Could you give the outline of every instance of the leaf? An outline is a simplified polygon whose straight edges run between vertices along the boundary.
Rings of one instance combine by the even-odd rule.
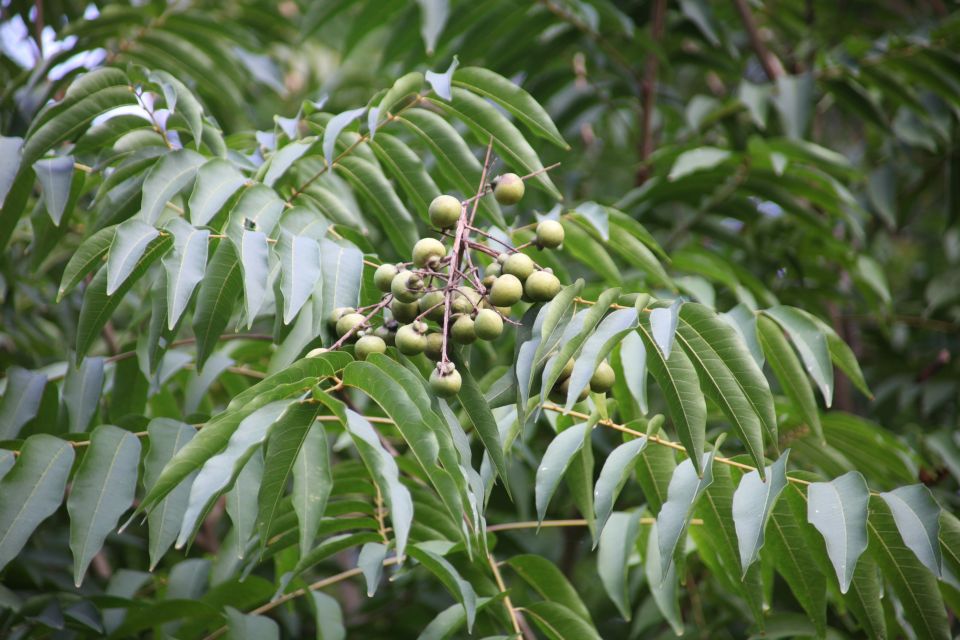
[[[449,16],[449,4],[448,0],[417,0],[422,15],[421,22],[421,34],[425,47],[427,55],[433,55],[437,41]]]
[[[884,304],[891,304],[892,299],[886,277],[880,264],[870,256],[860,254],[857,259],[855,272],[859,279],[868,287],[875,292]]]
[[[477,608],[476,595],[470,582],[464,580],[453,566],[443,557],[421,546],[411,546],[408,551],[409,555],[419,562],[438,578],[446,588],[462,605],[466,615],[468,632],[472,631]]]
[[[106,295],[112,295],[122,285],[131,274],[150,243],[161,234],[157,229],[136,219],[130,219],[118,225],[109,252],[107,262],[107,280]]]
[[[826,337],[806,315],[790,307],[782,306],[776,306],[762,312],[776,321],[790,337],[801,357],[808,372],[817,384],[828,408],[831,406],[833,390],[833,372]]]
[[[93,431],[89,447],[77,471],[67,503],[67,510],[71,519],[70,534],[70,545],[74,558],[74,581],[78,588],[81,584],[92,557],[102,548],[108,534],[116,527],[120,517],[133,503],[137,483],[140,452],[140,441],[134,434],[111,425],[101,425]]]
[[[198,150],[200,149],[203,130],[202,116],[203,107],[186,85],[173,75],[163,70],[152,70],[149,75],[149,79],[161,86],[168,109],[172,112],[180,114],[186,121]]]
[[[492,100],[509,112],[537,135],[564,149],[570,148],[546,111],[529,93],[506,78],[492,71],[479,67],[465,67],[457,70],[453,75],[453,84]]]
[[[243,284],[239,260],[232,241],[225,239],[219,242],[200,285],[192,324],[197,343],[197,365],[202,368],[232,316],[235,306],[242,295]]]
[[[757,333],[757,327],[758,317],[752,309],[743,304],[738,304],[728,312],[719,314],[719,317],[733,327],[743,339],[757,364],[762,368],[765,360]]]
[[[331,118],[324,129],[322,148],[327,166],[333,165],[334,160],[334,152],[337,139],[343,130],[354,121],[366,113],[366,107],[361,107],[340,113]]]
[[[325,430],[322,424],[315,423],[309,429],[297,455],[293,469],[292,501],[299,525],[300,555],[305,555],[313,544],[333,485],[333,479]],[[395,524],[396,536],[399,540],[403,534],[403,529]],[[268,462],[271,454],[268,449]]]
[[[371,162],[356,156],[347,156],[338,161],[334,166],[348,181],[357,193],[361,195],[370,206],[370,211],[379,223],[398,255],[407,255],[417,239],[411,215],[397,195],[392,186],[378,166]]]
[[[889,492],[881,493],[879,497],[887,504],[904,544],[916,555],[918,560],[937,577],[941,577],[941,557],[939,541],[940,526],[939,519],[941,509],[926,486],[921,484],[899,487]]]
[[[269,286],[269,246],[266,235],[262,232],[245,229],[242,233],[241,240],[238,248],[243,284],[247,329],[251,327],[265,299],[267,290]]]
[[[257,532],[259,516],[258,490],[261,486],[264,472],[262,450],[258,449],[252,455],[237,475],[232,486],[225,496],[225,510],[233,525],[233,539],[237,542],[234,553],[240,560],[246,556],[245,551],[250,541]],[[225,549],[221,549],[219,553],[231,553]]]
[[[445,72],[439,73],[431,71],[426,71],[425,78],[430,85],[435,94],[446,100],[452,100],[452,82],[453,74],[459,65],[459,59],[456,55]]]
[[[11,189],[17,176],[21,161],[21,157],[20,152],[23,145],[23,139],[19,137],[6,137],[0,136],[0,205],[2,205]]]
[[[315,286],[321,275],[320,245],[312,238],[281,232],[277,248],[280,257],[281,275],[281,287],[284,303],[283,318],[284,324],[288,324],[294,319],[313,291]]]
[[[618,512],[611,514],[609,519],[610,525],[600,536],[597,564],[599,576],[607,594],[614,603],[623,618],[629,621],[631,617],[627,580],[628,576],[629,559],[639,534],[641,511],[635,511],[630,513]]]
[[[763,314],[757,317],[757,334],[762,350],[782,389],[789,399],[805,424],[810,427],[820,442],[824,442],[823,428],[813,392],[805,377],[799,360],[791,348],[779,326]]]
[[[456,360],[462,380],[461,388],[457,396],[492,462],[505,487],[509,493],[507,469],[504,454],[504,448],[497,423],[480,387],[470,372],[468,367],[458,359]]]
[[[436,196],[440,195],[440,190],[428,172],[421,156],[399,139],[383,132],[378,139],[370,144],[381,164],[399,185],[405,194],[410,205],[425,220],[428,216],[429,205]]]
[[[157,507],[148,514],[150,570],[152,571],[175,540],[179,531],[181,520],[186,508],[193,477],[189,475],[162,499]],[[196,434],[196,430],[189,425],[166,418],[154,418],[147,427],[149,446],[144,462],[144,487],[149,492],[156,484],[164,467]]]
[[[79,368],[69,366],[63,387],[63,401],[69,416],[69,432],[74,433],[86,431],[99,405],[104,379],[104,358],[87,358]]]
[[[761,480],[758,472],[754,470],[743,475],[732,499],[732,514],[735,525],[743,576],[757,559],[760,551],[764,544],[764,532],[773,509],[781,493],[787,484],[786,467],[789,450],[786,450],[773,465],[767,467],[767,481]]]
[[[727,150],[708,146],[694,149],[681,153],[674,162],[668,175],[668,180],[674,181],[699,171],[713,169],[731,157],[731,152]]]
[[[212,158],[197,169],[195,184],[188,202],[191,223],[196,226],[204,226],[215,216],[237,190],[244,185],[245,178],[229,161],[219,158]]]
[[[509,166],[524,174],[532,174],[544,168],[536,153],[516,127],[491,105],[484,100],[462,89],[453,88],[451,101],[430,100],[443,111],[458,118],[468,126],[480,142],[485,144],[492,138],[495,151]],[[552,198],[559,200],[563,197],[545,172],[529,180],[538,185]]]
[[[33,164],[33,168],[42,190],[44,206],[54,225],[59,226],[69,200],[74,170],[74,158],[70,156],[59,156],[54,158],[39,160]]]
[[[879,563],[884,576],[891,584],[894,592],[903,606],[903,615],[912,627],[916,637],[945,640],[951,637],[950,626],[934,573],[930,573],[920,560],[901,539],[895,517],[891,513],[885,499],[875,497],[870,499],[870,515],[867,523],[870,539],[870,553]]]
[[[826,544],[827,552],[839,580],[842,594],[848,592],[858,560],[867,547],[867,512],[869,493],[863,476],[856,472],[852,471],[830,482],[815,482],[808,486],[808,508],[807,519],[822,535]]]
[[[772,99],[779,113],[782,127],[789,138],[798,139],[802,138],[809,122],[813,108],[813,74],[807,73],[801,75],[791,76],[783,75],[776,78],[776,93]]]
[[[815,323],[826,338],[831,359],[834,363],[864,395],[872,400],[873,396],[867,385],[855,355],[849,347],[830,326],[815,316],[806,312],[802,312]]]
[[[280,629],[277,622],[266,616],[243,613],[232,607],[227,606],[225,610],[227,614],[229,637],[238,640],[263,640],[280,639]]]
[[[595,331],[584,343],[570,376],[566,405],[568,410],[575,404],[579,395],[589,384],[591,378],[599,365],[622,338],[637,327],[638,314],[634,308],[616,310],[609,314],[597,327]]]
[[[588,609],[566,576],[551,562],[543,556],[532,554],[512,556],[506,563],[510,567],[545,600],[561,605],[592,626],[593,624]]]
[[[466,616],[461,605],[457,604],[449,607],[439,613],[421,633],[416,640],[441,640],[449,638],[466,623]],[[477,597],[477,611],[480,611],[503,597],[503,593],[493,597]],[[488,637],[484,640],[498,640],[498,637]]]
[[[550,442],[536,471],[535,490],[535,498],[538,522],[542,522],[549,502],[557,488],[561,479],[566,472],[574,456],[583,446],[590,425],[587,421],[570,427],[560,433]]]
[[[319,332],[325,344],[329,346],[336,338],[331,335],[327,320],[331,317],[334,309],[341,307],[356,307],[359,299],[363,270],[363,254],[356,247],[340,245],[331,241],[321,240],[320,248],[322,294],[319,298],[314,294],[314,318],[319,324]],[[320,309],[315,308],[319,303]]]
[[[244,231],[250,230],[260,232],[267,236],[271,234],[285,208],[284,202],[273,189],[261,184],[257,184],[244,191],[230,212],[225,232],[232,241],[239,247],[242,243]]]
[[[111,226],[99,230],[85,240],[71,256],[64,270],[57,296],[57,303],[59,301],[101,263],[103,258],[107,253],[113,241],[117,227]]]
[[[730,421],[757,467],[764,468],[763,443],[763,431],[767,433],[769,441],[775,448],[777,443],[777,424],[768,383],[743,342],[731,328],[706,306],[695,303],[686,303],[681,310],[677,338],[696,368],[703,388],[707,396],[719,406]]]
[[[277,151],[269,158],[269,165],[262,181],[266,185],[270,187],[274,187],[277,181],[283,177],[294,163],[314,148],[316,142],[312,139],[308,139],[303,141],[295,141],[288,144]]]
[[[317,640],[346,640],[346,632],[343,621],[343,616],[338,602],[335,598],[319,591],[309,591],[316,613]]]
[[[169,153],[161,158],[150,170],[143,183],[142,191],[143,195],[140,211],[137,215],[137,219],[150,226],[155,224],[169,201],[194,180],[200,166],[206,162],[206,157],[187,149],[180,149]]]
[[[645,437],[639,437],[616,447],[606,458],[595,486],[594,496],[597,530],[601,540],[604,527],[613,509],[617,497],[630,476],[637,458],[646,448],[649,440]]]
[[[6,389],[0,407],[0,439],[5,440],[16,438],[21,428],[37,415],[47,382],[47,376],[41,373],[27,370],[16,366],[7,369]]]
[[[683,634],[684,627],[679,605],[677,589],[676,566],[672,562],[665,572],[660,564],[659,544],[659,536],[657,524],[653,523],[650,527],[644,560],[645,577],[650,586],[651,594],[658,609],[671,626],[675,634],[679,636]]]
[[[378,115],[382,118],[387,118],[396,111],[396,107],[405,102],[406,98],[413,96],[419,93],[423,85],[424,79],[423,73],[417,71],[413,71],[406,74],[397,79],[389,90],[385,93],[378,106]]]
[[[623,379],[630,394],[637,402],[641,412],[645,414],[648,410],[647,391],[647,375],[648,371],[646,349],[639,331],[627,333],[621,341],[618,354],[614,357],[618,357],[622,367]]]
[[[38,525],[57,510],[62,500],[74,457],[73,449],[68,443],[46,434],[30,436],[23,444],[19,458],[13,469],[0,480],[0,570],[19,554]]]
[[[204,229],[197,229],[179,218],[174,218],[165,228],[174,236],[174,250],[163,258],[163,263],[167,277],[167,290],[166,294],[168,330],[173,331],[181,318],[198,284],[202,281],[206,270],[210,232]]]
[[[683,303],[683,299],[677,299],[668,308],[655,308],[650,311],[649,320],[651,334],[655,343],[662,353],[664,360],[669,360],[674,341],[679,318],[679,312]]]
[[[597,632],[593,625],[587,622],[566,607],[556,602],[543,601],[534,603],[523,608],[523,613],[530,618],[541,631],[551,640],[601,640],[601,636]]]
[[[383,565],[388,549],[386,545],[378,543],[367,543],[362,547],[357,561],[358,567],[362,570],[367,586],[367,596],[372,597],[376,592],[382,573]]]

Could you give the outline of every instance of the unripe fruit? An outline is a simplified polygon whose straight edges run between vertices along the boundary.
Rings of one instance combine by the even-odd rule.
[[[598,393],[604,393],[612,389],[616,378],[614,369],[605,361],[602,361],[591,378],[589,385],[591,390]]]
[[[483,309],[476,316],[473,326],[476,337],[485,340],[493,340],[499,337],[503,330],[503,320],[496,311],[488,309]]]
[[[432,291],[425,294],[419,301],[419,309],[420,313],[427,313],[427,318],[438,321],[443,318],[444,310],[444,294],[440,291]]]
[[[484,277],[481,281],[484,287],[488,290],[492,287],[495,281],[497,276],[489,275]]]
[[[500,253],[497,257],[497,262],[501,265],[502,265],[507,261],[510,256],[510,254],[506,253]]]
[[[350,313],[354,313],[356,310],[351,307],[338,307],[333,310],[328,320],[330,326],[335,327],[340,318]]]
[[[328,352],[329,352],[329,349],[324,347],[319,347],[313,349],[307,353],[305,357],[310,358],[314,358],[319,357]]]
[[[502,271],[502,265],[498,262],[492,262],[485,268],[484,273],[485,276],[497,276],[501,275]]]
[[[374,282],[377,289],[386,293],[391,291],[391,286],[393,278],[398,274],[398,270],[396,266],[388,263],[384,263],[377,268],[374,275]]]
[[[396,332],[396,321],[391,321],[394,326],[393,329],[386,325],[382,325],[375,330],[374,335],[378,337],[385,342],[386,345],[392,346],[395,344]]]
[[[420,322],[404,325],[398,329],[395,340],[397,349],[402,353],[406,355],[415,355],[424,351],[427,345],[427,338],[425,334],[426,326]]]
[[[435,361],[439,361],[442,357],[443,347],[443,334],[435,332],[427,335],[426,338],[426,346],[424,352],[428,358]]]
[[[348,313],[339,318],[336,324],[336,332],[338,336],[342,337],[348,333],[361,326],[366,322],[365,316],[359,313],[354,312],[352,313]]]
[[[476,290],[468,287],[460,287],[454,291],[451,302],[451,308],[456,313],[461,313],[465,314],[472,313],[476,306],[480,304],[482,297]]]
[[[525,186],[523,180],[517,175],[513,173],[505,173],[494,180],[494,195],[499,204],[510,205],[515,204],[521,200],[525,191]]]
[[[460,315],[454,322],[450,330],[451,339],[460,344],[470,344],[476,341],[477,337],[475,330],[475,322],[469,315]]]
[[[387,345],[383,339],[374,335],[365,335],[358,340],[355,346],[355,354],[357,359],[364,360],[374,353],[385,353]]]
[[[502,268],[503,273],[514,275],[523,282],[535,271],[536,267],[532,259],[524,253],[514,253],[507,259]]]
[[[570,378],[566,378],[559,386],[559,391],[564,401],[565,401],[568,395],[570,387]],[[579,394],[576,401],[581,402],[585,400],[588,396],[590,391],[589,387],[585,387]]]
[[[454,369],[448,373],[442,374],[436,369],[430,374],[430,385],[432,390],[438,397],[447,398],[454,396],[460,391],[462,384],[462,379],[460,374]]]
[[[457,224],[459,218],[461,213],[461,204],[459,200],[452,196],[448,195],[439,195],[430,203],[428,211],[430,220],[433,225],[442,229],[452,227]]]
[[[490,290],[489,297],[491,303],[496,306],[501,307],[509,307],[518,302],[523,294],[524,288],[520,281],[516,276],[509,274],[504,274],[497,278]]]
[[[396,299],[391,302],[390,307],[392,313],[395,320],[399,322],[405,323],[414,321],[421,311],[417,302],[403,302]]]
[[[553,249],[558,247],[563,243],[565,234],[563,226],[558,222],[554,220],[543,220],[536,226],[536,242],[540,247]]]
[[[391,285],[391,291],[396,298],[402,302],[415,302],[422,294],[422,290],[424,286],[422,278],[418,275],[410,271],[400,271],[393,279]]]
[[[552,273],[545,271],[536,271],[527,278],[524,287],[524,291],[533,301],[542,302],[552,300],[559,293],[561,286],[559,279]]]
[[[435,267],[446,254],[446,247],[438,240],[434,238],[422,238],[415,243],[412,253],[413,262],[416,266],[423,267]]]
[[[575,362],[573,358],[569,358],[561,371],[560,376],[560,380],[564,379],[569,378],[572,373],[574,368]]]

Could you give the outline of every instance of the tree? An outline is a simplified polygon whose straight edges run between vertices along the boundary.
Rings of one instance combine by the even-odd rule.
[[[958,632],[960,523],[957,519],[959,331],[956,126],[960,99],[957,16],[938,3],[697,2],[250,2],[238,3],[11,3],[3,12],[0,208],[3,283],[0,424],[0,626],[9,637],[417,637],[617,638],[656,635],[949,638]]]

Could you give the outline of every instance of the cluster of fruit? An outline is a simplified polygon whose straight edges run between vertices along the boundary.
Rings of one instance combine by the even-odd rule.
[[[528,245],[548,250],[559,247],[564,239],[564,229],[558,221],[545,220],[537,223],[535,240],[514,249],[472,225],[473,212],[468,211],[471,200],[463,202],[450,195],[440,195],[429,206],[429,220],[451,244],[451,248],[436,238],[422,238],[414,244],[410,263],[380,264],[374,275],[374,284],[384,295],[378,303],[362,309],[337,308],[330,319],[339,338],[334,348],[353,339],[356,358],[364,359],[374,353],[384,353],[390,344],[406,355],[424,354],[438,363],[430,378],[431,387],[438,396],[448,397],[460,392],[461,376],[448,356],[448,342],[465,345],[481,340],[495,340],[503,331],[505,322],[516,324],[510,317],[512,307],[521,302],[548,302],[561,290],[561,283],[551,270],[539,267],[530,256],[520,251]],[[490,185],[499,204],[516,204],[524,196],[524,181],[515,174],[510,173],[497,177]],[[474,253],[489,256],[489,263],[483,269],[474,263]],[[486,237],[487,244],[472,239],[475,233]],[[503,251],[490,246],[490,242],[503,243]],[[373,321],[378,314],[383,320],[376,326]]]
[[[616,376],[615,371],[606,360],[600,362],[590,379],[588,386],[581,390],[577,400],[579,402],[585,400],[591,391],[597,393],[605,393],[611,390],[615,384]],[[548,397],[553,401],[561,404],[565,402],[569,392],[570,380],[576,361],[571,357],[566,363]]]

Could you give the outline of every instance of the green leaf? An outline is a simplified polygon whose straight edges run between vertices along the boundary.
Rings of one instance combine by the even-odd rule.
[[[41,373],[27,370],[20,367],[13,366],[7,370],[6,389],[0,407],[0,439],[6,440],[16,438],[21,428],[37,415],[47,382],[47,376]]]
[[[936,576],[941,577],[941,557],[939,541],[940,523],[939,518],[941,509],[926,486],[921,483],[897,488],[889,492],[881,493],[879,497],[887,504],[904,544],[916,555],[918,560]]]
[[[262,484],[264,468],[262,450],[258,449],[251,456],[237,475],[232,486],[225,496],[225,510],[233,526],[232,538],[236,543],[234,554],[239,559],[245,558],[248,545],[257,531],[259,520],[258,490]],[[227,554],[230,550],[221,548],[220,553]]]
[[[623,618],[629,622],[631,615],[627,581],[628,577],[629,559],[639,535],[641,511],[635,511],[630,513],[618,512],[611,514],[609,520],[610,525],[600,536],[597,560],[598,572],[606,593],[614,603]]]
[[[412,546],[407,550],[410,556],[419,562],[438,578],[446,588],[462,605],[466,615],[468,633],[472,631],[476,613],[477,603],[477,598],[471,583],[463,579],[455,568],[443,557],[423,547],[417,546]]]
[[[829,352],[832,361],[864,395],[872,400],[873,396],[867,385],[855,355],[851,349],[829,325],[815,316],[804,311],[803,313],[814,322],[826,337]]]
[[[152,571],[175,540],[186,508],[193,476],[189,475],[160,501],[159,505],[148,514],[150,567]],[[196,431],[192,426],[166,418],[155,418],[147,425],[149,448],[144,461],[144,487],[149,492],[156,484],[164,467],[195,435]]]
[[[168,330],[173,331],[181,318],[197,286],[203,279],[207,263],[210,231],[203,229],[197,229],[179,218],[173,218],[166,228],[174,237],[174,250],[163,258],[163,263],[167,277],[167,290],[166,294]]]
[[[57,303],[103,261],[112,243],[116,232],[117,226],[110,226],[99,230],[85,240],[71,256],[64,270],[57,296]]]
[[[589,384],[591,378],[599,365],[622,338],[637,327],[637,321],[638,315],[635,309],[617,309],[609,314],[597,327],[595,331],[584,343],[569,379],[569,388],[565,405],[568,410],[575,404],[579,395]]]
[[[160,84],[169,110],[182,116],[186,121],[193,137],[196,148],[200,149],[203,130],[202,116],[203,108],[201,104],[187,86],[177,78],[163,70],[152,70],[149,75],[150,80]]]
[[[331,596],[319,591],[311,591],[310,594],[316,614],[317,640],[346,640],[346,635],[341,608],[337,600]]]
[[[794,139],[801,139],[804,135],[813,110],[813,95],[814,83],[813,74],[806,73],[801,75],[791,76],[783,75],[776,78],[776,93],[773,98],[773,102],[779,112],[781,124],[788,137]]]
[[[538,521],[542,523],[549,502],[556,490],[562,477],[566,472],[574,456],[584,445],[591,423],[585,422],[570,427],[560,433],[550,442],[536,471],[535,490],[535,498]]]
[[[420,30],[427,55],[433,55],[437,41],[447,21],[449,14],[449,0],[417,0],[421,13],[421,26]]]
[[[407,98],[414,96],[422,89],[424,81],[424,75],[420,72],[414,71],[406,74],[397,79],[389,90],[385,93],[378,106],[378,114],[381,119],[387,119],[388,115],[394,113],[398,105],[405,104]]]
[[[233,314],[236,305],[242,295],[242,278],[239,260],[232,242],[225,239],[220,241],[212,256],[204,277],[200,284],[195,311],[193,317],[193,331],[197,341],[197,366],[202,367],[211,353]]]
[[[431,71],[427,71],[425,75],[425,79],[431,86],[431,88],[435,94],[448,101],[452,99],[452,82],[453,74],[459,66],[459,58],[455,55],[446,71],[442,73]]]
[[[714,147],[701,147],[681,153],[674,162],[667,179],[673,182],[698,171],[713,169],[731,157],[731,151]]]
[[[644,566],[645,576],[650,588],[655,604],[663,616],[670,624],[675,634],[679,636],[683,634],[684,627],[679,605],[675,562],[671,563],[665,572],[661,566],[659,550],[659,536],[657,524],[655,522],[650,528],[644,560]]]
[[[884,304],[891,304],[892,299],[887,280],[882,267],[876,260],[869,256],[862,254],[857,257],[855,272],[856,276],[881,299]]]
[[[385,169],[398,183],[413,208],[423,219],[427,219],[429,205],[436,196],[440,195],[439,189],[427,171],[422,158],[401,140],[386,133],[382,134],[369,144],[376,154],[378,160]]]
[[[227,614],[229,637],[238,640],[268,640],[280,638],[280,629],[278,623],[266,616],[243,613],[232,607],[227,606],[225,610]]]
[[[806,315],[793,308],[784,306],[776,306],[762,312],[776,321],[790,337],[801,357],[807,370],[818,386],[828,409],[831,405],[833,392],[833,372],[826,337]]]
[[[764,533],[771,513],[781,493],[787,484],[786,467],[789,450],[786,450],[773,465],[767,467],[767,481],[762,481],[756,469],[743,475],[732,499],[732,513],[738,541],[739,553],[743,575],[757,559],[760,551],[764,544]]]
[[[462,382],[461,388],[457,396],[492,462],[505,487],[509,493],[507,469],[504,454],[504,448],[497,423],[478,383],[474,378],[466,364],[456,359]]]
[[[463,89],[453,88],[451,101],[430,99],[431,103],[436,105],[443,111],[458,118],[468,126],[481,144],[485,144],[492,138],[495,151],[508,165],[523,174],[530,174],[542,170],[543,166],[536,153],[516,127],[495,108],[484,100]],[[538,185],[552,198],[560,200],[562,196],[546,173],[541,173],[530,180]]]
[[[819,412],[813,392],[805,377],[803,369],[798,358],[790,346],[780,327],[764,315],[759,315],[756,321],[757,336],[762,350],[782,389],[789,399],[805,424],[810,427],[819,441],[824,442],[824,437]]]
[[[870,553],[878,562],[885,578],[889,581],[904,609],[904,615],[917,637],[946,640],[951,637],[950,626],[935,575],[930,572],[901,538],[896,521],[884,499],[873,497],[870,501],[870,515],[867,523],[870,539]]]
[[[343,130],[367,111],[366,107],[361,107],[337,114],[331,118],[324,129],[323,136],[322,148],[326,165],[331,166],[334,160],[334,152],[337,139]]]
[[[575,589],[564,574],[551,562],[543,556],[532,554],[512,556],[506,563],[510,567],[545,600],[561,605],[592,626],[592,621],[588,610]]]
[[[344,176],[354,189],[368,203],[370,210],[383,229],[394,249],[400,255],[407,255],[417,239],[412,217],[379,167],[371,162],[355,156],[347,156],[337,161],[334,167]]]
[[[120,517],[133,503],[137,483],[140,449],[139,439],[133,434],[111,425],[101,425],[92,432],[90,445],[77,471],[67,503],[67,510],[71,519],[70,536],[70,545],[74,558],[74,580],[77,587],[81,585],[85,573],[93,557],[102,547],[108,535],[118,523]]]
[[[120,303],[127,292],[140,277],[144,275],[151,265],[169,249],[171,242],[169,236],[163,236],[153,241],[147,248],[130,274],[112,295],[106,293],[108,274],[108,269],[100,269],[86,289],[80,313],[77,331],[77,361],[81,363],[83,358],[99,335],[101,330]]]
[[[74,172],[74,158],[70,156],[60,156],[52,158],[40,160],[34,163],[33,168],[42,190],[44,206],[54,225],[59,226],[69,201]]]
[[[270,187],[274,187],[277,181],[283,177],[294,163],[310,151],[314,149],[316,141],[312,138],[301,141],[295,141],[288,144],[271,155],[269,159],[269,164],[261,182]]]
[[[314,290],[315,285],[321,276],[321,261],[319,244],[311,238],[282,232],[277,247],[280,259],[281,275],[281,289],[284,301],[283,318],[284,324],[290,324]]]
[[[23,444],[19,458],[13,469],[0,480],[0,570],[19,554],[38,525],[57,510],[63,499],[64,492],[74,457],[74,450],[68,443],[46,434],[30,436]]]
[[[180,149],[163,156],[152,168],[145,178],[142,189],[143,193],[141,209],[136,218],[149,225],[154,225],[171,199],[194,180],[199,168],[207,159],[203,156],[187,149]]]
[[[683,299],[677,299],[666,308],[659,307],[651,310],[649,316],[650,332],[655,343],[663,355],[664,360],[669,360],[675,338],[680,309],[683,303]]]
[[[762,469],[765,465],[763,450],[764,430],[773,448],[777,443],[777,425],[771,393],[766,379],[735,330],[725,323],[708,307],[695,303],[687,303],[681,308],[677,339],[696,368],[704,391],[723,411],[732,424],[757,467]]]
[[[249,230],[257,231],[269,236],[278,222],[285,208],[284,202],[273,189],[261,184],[256,184],[244,191],[230,212],[227,224],[224,231],[233,242],[239,247],[242,242],[244,231]]]
[[[357,564],[362,571],[367,585],[367,596],[372,597],[376,591],[382,575],[383,565],[388,549],[386,545],[374,542],[366,544],[362,547],[358,557]]]
[[[523,608],[524,614],[531,619],[538,628],[551,640],[601,640],[601,636],[597,632],[593,625],[578,616],[568,608],[557,602],[543,601],[534,603]]]
[[[363,273],[363,254],[357,248],[350,246],[343,246],[329,240],[321,240],[320,247],[322,296],[314,295],[314,321],[319,324],[319,332],[325,344],[331,344],[335,339],[327,322],[336,308],[345,307],[356,307],[358,303]]]
[[[492,100],[509,112],[537,135],[564,149],[570,148],[558,130],[547,112],[529,93],[506,78],[490,70],[478,67],[465,67],[454,71],[453,84]]]
[[[21,161],[20,151],[23,145],[23,139],[19,137],[0,137],[0,180],[0,204],[4,203],[6,197],[14,183],[17,176]]]
[[[237,190],[244,185],[245,177],[229,162],[220,158],[214,158],[209,160],[197,170],[194,187],[188,202],[191,223],[196,226],[204,226],[215,216]]]
[[[104,379],[104,358],[87,358],[78,369],[70,363],[63,387],[63,403],[67,410],[69,418],[69,432],[74,433],[86,431],[99,406]]]
[[[300,547],[300,555],[305,555],[313,543],[333,485],[333,480],[325,431],[322,424],[313,424],[308,431],[297,455],[293,469],[293,481],[292,496],[294,509],[299,523]],[[399,540],[402,530],[395,525],[396,534]],[[271,452],[267,452],[270,460]]]
[[[602,541],[602,533],[606,523],[611,514],[617,497],[630,476],[637,458],[646,448],[649,440],[645,437],[640,437],[617,446],[607,457],[596,483],[594,493],[595,510],[598,534]]]
[[[839,580],[842,594],[848,592],[858,560],[867,547],[867,510],[869,494],[863,475],[852,471],[830,482],[815,482],[808,486],[808,520],[822,535],[826,544],[827,552]]]
[[[466,622],[466,615],[461,605],[457,604],[449,607],[439,613],[421,633],[416,640],[443,640],[452,637]],[[480,611],[495,602],[501,599],[503,593],[493,597],[478,597],[476,608]],[[485,640],[492,640],[490,637]]]
[[[259,231],[243,230],[238,250],[243,283],[246,320],[248,329],[251,327],[266,297],[267,290],[269,286],[269,245],[265,234]]]
[[[111,295],[120,287],[131,274],[150,243],[161,234],[157,229],[136,219],[130,219],[118,225],[109,251],[106,268],[107,272],[107,283],[106,294]]]

